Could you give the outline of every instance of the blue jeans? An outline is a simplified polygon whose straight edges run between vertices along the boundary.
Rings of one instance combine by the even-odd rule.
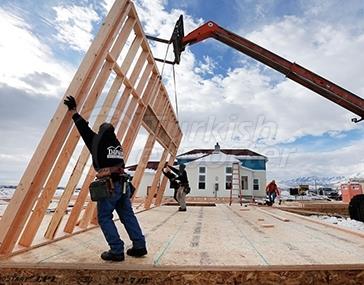
[[[114,185],[115,189],[113,195],[109,198],[97,202],[98,221],[105,238],[109,245],[112,253],[117,254],[124,253],[124,242],[121,240],[113,219],[113,212],[115,209],[126,230],[134,248],[145,248],[146,246],[145,239],[131,205],[130,198],[130,190],[128,186],[124,194],[121,183],[115,181]]]
[[[276,193],[274,192],[270,192],[269,194],[268,192],[268,196],[271,203],[272,202],[274,204],[276,196]]]

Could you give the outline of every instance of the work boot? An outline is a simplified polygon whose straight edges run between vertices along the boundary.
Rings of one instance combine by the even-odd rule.
[[[135,247],[128,249],[127,251],[127,255],[135,257],[141,257],[147,254],[147,250],[144,246],[144,248],[133,248]]]
[[[102,259],[108,261],[124,261],[125,258],[124,253],[119,254],[115,254],[110,251],[106,251],[102,253],[101,256]]]
[[[179,207],[178,211],[188,211],[186,210],[188,209],[184,208]]]

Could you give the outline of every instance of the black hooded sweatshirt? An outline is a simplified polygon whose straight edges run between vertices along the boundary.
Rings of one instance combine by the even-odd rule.
[[[99,133],[97,134],[90,128],[87,121],[82,118],[80,114],[76,113],[72,117],[77,128],[81,136],[90,152],[92,156],[93,161],[93,165],[96,171],[102,168],[111,167],[116,166],[125,167],[123,156],[123,151],[121,145],[119,141],[116,137],[114,132],[114,128],[110,123],[105,123],[100,126]]]
[[[178,169],[171,166],[168,167],[174,172],[174,173],[178,175],[179,176],[175,179],[178,180],[179,180],[182,186],[188,186],[189,182],[188,181],[187,173],[185,169],[181,170]]]

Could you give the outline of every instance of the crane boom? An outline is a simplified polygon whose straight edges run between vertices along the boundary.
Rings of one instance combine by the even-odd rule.
[[[308,88],[333,102],[354,113],[360,117],[360,119],[354,118],[353,121],[358,122],[364,119],[364,99],[339,86],[332,82],[299,65],[291,62],[276,54],[246,39],[223,28],[211,21],[208,22],[189,33],[188,35],[184,36],[182,15],[177,22],[171,40],[174,46],[175,63],[179,63],[180,59],[180,55],[187,45],[191,45],[202,41],[208,38],[213,38],[243,53],[280,72],[292,80]]]

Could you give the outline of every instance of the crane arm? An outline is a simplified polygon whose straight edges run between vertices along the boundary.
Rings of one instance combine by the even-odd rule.
[[[213,38],[243,53],[280,72],[292,80],[308,88],[333,102],[354,113],[360,117],[360,119],[353,118],[353,122],[358,122],[364,119],[364,99],[339,86],[332,82],[299,65],[291,62],[264,48],[246,39],[223,28],[211,21],[208,22],[194,30],[184,37],[182,16],[177,22],[171,41],[172,40],[175,48],[176,63],[179,63],[180,55],[187,45],[191,45],[209,38]]]

